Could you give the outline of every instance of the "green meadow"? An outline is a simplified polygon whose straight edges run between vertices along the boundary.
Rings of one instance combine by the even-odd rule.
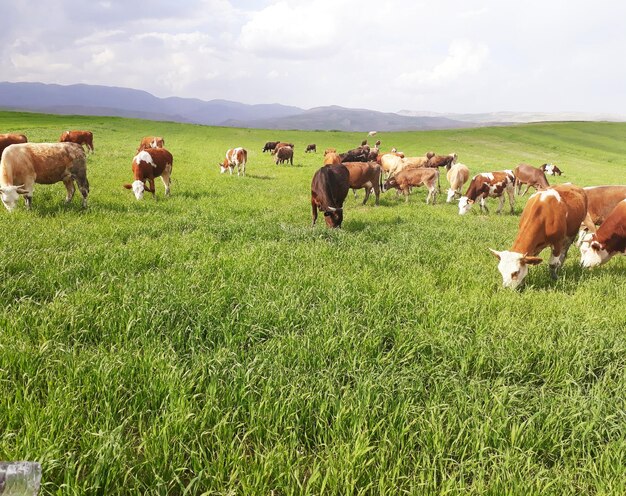
[[[495,215],[497,202],[489,199],[490,214],[458,216],[456,204],[445,204],[445,189],[435,206],[425,205],[426,190],[415,188],[407,204],[392,191],[381,195],[381,206],[361,205],[363,191],[346,199],[343,230],[327,230],[322,217],[311,229],[310,182],[327,146],[341,151],[359,145],[366,133],[248,130],[113,118],[0,112],[0,132],[24,132],[31,141],[56,141],[65,129],[88,129],[94,132],[95,153],[88,157],[89,207],[82,210],[79,196],[66,206],[64,185],[36,185],[32,210],[0,211],[0,460],[40,460],[43,495],[423,495],[626,495],[626,258],[617,257],[594,271],[580,269],[578,248],[572,247],[558,280],[551,281],[546,263],[532,268],[520,291],[505,290],[490,249],[510,249],[527,195],[516,202],[515,215]],[[572,182],[581,186],[626,183],[626,123],[549,123],[465,130],[379,133],[383,151],[395,147],[409,155],[457,152],[472,174],[552,161],[565,172],[550,183]],[[156,201],[148,193],[141,203],[122,184],[132,182],[131,161],[142,136],[162,135],[174,157],[172,195],[167,199],[158,179]],[[248,149],[247,177],[218,173],[225,150],[237,145]],[[276,140],[295,142],[294,166],[275,166],[263,143]],[[307,143],[317,143],[318,154],[304,154]]]

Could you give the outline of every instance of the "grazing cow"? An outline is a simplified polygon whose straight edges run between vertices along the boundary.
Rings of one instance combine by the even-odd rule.
[[[518,233],[510,251],[497,251],[490,249],[491,253],[499,259],[498,269],[502,275],[504,287],[515,289],[521,284],[528,272],[528,265],[537,265],[543,261],[537,255],[548,246],[552,249],[549,264],[552,278],[556,279],[557,271],[562,264],[581,223],[585,218],[587,210],[587,200],[583,189],[573,185],[567,184],[537,192],[530,197],[524,209],[520,220]]]
[[[71,131],[66,131],[62,133],[59,139],[59,142],[71,142],[79,144],[82,146],[85,145],[90,151],[92,153],[94,152],[93,139],[93,133],[89,131],[73,130]]]
[[[295,146],[293,143],[282,142],[278,142],[274,148],[271,153],[274,154],[276,154],[281,147],[286,146],[290,147],[293,150]]]
[[[353,189],[354,194],[356,199],[356,189],[365,188],[365,198],[362,205],[365,205],[373,188],[375,195],[375,204],[379,205],[379,198],[382,174],[381,167],[374,162],[347,162],[342,164],[349,170],[349,187]]]
[[[542,171],[549,175],[558,176],[556,175],[561,176],[562,172],[556,165],[552,164],[546,164],[548,163],[544,164],[540,167]]]
[[[312,225],[314,226],[316,222],[318,214],[318,209],[324,213],[325,220],[328,227],[335,228],[340,228],[343,220],[343,203],[348,193],[349,187],[349,172],[346,166],[339,164],[320,168],[313,176],[311,187]]]
[[[267,151],[271,152],[272,154],[275,149],[277,144],[281,142],[279,141],[276,141],[272,142],[266,142],[266,143],[262,151],[264,153]]]
[[[461,190],[463,186],[469,178],[469,170],[467,166],[461,163],[456,163],[450,167],[450,168],[447,172],[447,179],[450,185],[446,202],[450,204],[457,194],[461,197]]]
[[[8,133],[10,134],[0,134],[0,156],[5,148],[13,144],[27,143],[28,141],[26,136],[22,134],[14,134]]]
[[[434,168],[445,167],[447,169],[457,161],[457,154],[453,153],[443,156],[436,155],[428,156],[432,154],[428,151],[427,156],[428,162],[426,167]],[[440,193],[441,187],[438,181],[438,190]],[[437,180],[439,181],[439,175]]]
[[[63,181],[67,191],[66,203],[71,201],[75,192],[74,180],[83,197],[82,206],[86,208],[89,189],[86,171],[86,157],[82,146],[74,143],[25,143],[10,145],[3,151],[0,162],[0,192],[2,201],[7,210],[11,211],[15,208],[19,195],[23,195],[28,209],[31,207],[34,188],[34,184],[52,184]]]
[[[143,137],[137,150],[137,152],[150,148],[163,148],[165,144],[164,138],[155,136],[147,136]]]
[[[581,255],[580,263],[583,267],[590,268],[606,263],[616,254],[626,254],[626,200],[622,200],[609,214],[596,233],[590,233],[586,235],[580,247]]]
[[[336,148],[326,148],[324,152],[324,156],[325,156],[330,153],[336,153]]]
[[[361,146],[347,151],[347,152],[340,154],[342,162],[364,162],[368,161],[369,156],[370,152],[370,147],[367,145],[363,145]]]
[[[124,184],[124,188],[128,189],[132,189],[137,200],[142,200],[144,195],[144,191],[151,192],[156,200],[156,192],[154,179],[160,176],[165,187],[165,195],[169,197],[170,193],[171,175],[173,164],[173,158],[171,153],[164,148],[149,148],[139,152],[133,159],[132,164],[132,169],[134,180],[132,184]],[[149,182],[149,186],[144,185],[147,180]]]
[[[425,185],[429,192],[426,201],[427,205],[432,198],[432,204],[434,205],[436,201],[437,190],[436,186],[439,173],[438,169],[426,168],[409,168],[401,171],[392,177],[388,178],[383,186],[383,192],[391,188],[395,188],[400,191],[405,195],[405,201],[408,202],[408,198],[410,191],[413,186],[418,186]]]
[[[526,184],[526,188],[524,192],[521,196],[525,195],[531,186],[538,190],[543,190],[549,188],[549,184],[546,178],[544,171],[540,169],[524,163],[520,163],[514,170],[515,180],[515,187],[516,193],[519,197],[523,185]]]
[[[339,154],[330,152],[332,153],[325,154],[323,164],[324,166],[331,165],[337,165],[342,163],[341,161],[341,157]]]
[[[219,164],[221,173],[223,173],[227,170],[229,170],[231,177],[234,167],[237,167],[237,175],[240,176],[240,167],[243,176],[245,177],[245,169],[247,161],[247,151],[241,147],[236,148],[227,150],[223,163]]]
[[[305,153],[314,152],[316,153],[316,144],[308,144],[306,148]]]
[[[515,176],[511,170],[499,171],[479,174],[473,177],[466,194],[459,199],[459,214],[464,215],[469,211],[476,200],[480,200],[480,207],[481,211],[488,212],[485,201],[487,197],[499,198],[500,202],[496,213],[501,213],[505,201],[504,192],[508,193],[511,214],[514,214],[514,186]]]
[[[283,146],[278,148],[275,154],[275,161],[276,165],[284,163],[288,161],[293,166],[293,149],[289,146]]]
[[[377,133],[377,131],[370,131],[368,134],[368,136],[372,137],[376,135]]]
[[[587,197],[588,203],[588,214],[591,222],[595,225],[601,225],[612,211],[622,200],[626,199],[626,186],[622,185],[611,185],[609,186],[601,186],[587,187],[583,188]],[[587,226],[581,226],[581,231],[576,245],[580,246],[585,236],[589,230]]]

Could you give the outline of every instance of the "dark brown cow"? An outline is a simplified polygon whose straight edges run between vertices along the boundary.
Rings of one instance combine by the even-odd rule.
[[[280,148],[284,146],[290,147],[293,150],[295,147],[296,146],[292,143],[282,142],[278,142],[274,148],[271,153],[274,154],[276,154],[279,149]]]
[[[382,175],[380,166],[374,162],[347,162],[342,164],[347,167],[349,172],[349,185],[352,189],[356,199],[356,190],[365,188],[365,198],[362,205],[365,205],[373,188],[375,195],[375,204],[379,206],[379,198],[381,186],[381,181]]]
[[[391,188],[395,188],[400,191],[405,195],[405,201],[408,202],[408,197],[412,187],[417,186],[425,185],[429,192],[426,201],[427,205],[432,200],[433,206],[436,201],[437,189],[436,185],[439,174],[438,169],[428,168],[407,168],[402,170],[386,181],[383,187],[383,192]]]
[[[27,143],[28,141],[26,136],[22,134],[15,134],[10,133],[6,134],[0,134],[0,157],[5,148],[12,144],[16,144]]]
[[[156,200],[155,184],[154,179],[160,176],[165,187],[165,193],[168,197],[170,193],[171,174],[173,165],[173,158],[171,153],[167,150],[163,148],[149,148],[139,152],[133,159],[132,164],[132,168],[134,180],[132,184],[124,184],[125,189],[132,189],[135,195],[137,200],[143,200],[144,190],[152,193]],[[147,180],[149,182],[149,186],[144,185]]]
[[[367,145],[362,145],[362,146],[352,149],[340,154],[342,162],[367,162],[369,157],[370,152],[371,148]]]
[[[544,190],[550,187],[546,177],[544,171],[540,169],[524,163],[520,163],[514,170],[515,180],[515,189],[517,196],[524,196],[531,186],[538,190]],[[524,184],[526,184],[526,190],[520,195],[520,192]]]
[[[143,137],[137,150],[137,152],[150,148],[163,148],[165,144],[164,138],[156,136],[147,136]]]
[[[622,200],[611,212],[596,233],[590,233],[586,235],[580,247],[581,255],[580,265],[588,268],[597,266],[605,263],[617,254],[626,254],[626,200]]]
[[[316,153],[316,144],[308,144],[306,148],[305,153],[314,152]]]
[[[62,133],[59,139],[59,142],[71,142],[86,146],[92,153],[94,152],[93,139],[93,133],[89,131],[77,130],[68,131]]]
[[[329,228],[340,228],[343,220],[343,203],[348,193],[349,187],[349,170],[343,165],[333,165],[320,168],[314,175],[312,180],[311,189],[312,225],[314,226],[316,222],[318,214],[318,209],[324,212],[325,221]]]
[[[275,157],[275,161],[276,165],[284,163],[288,161],[293,166],[293,149],[289,146],[282,146],[276,149]]]
[[[504,193],[508,193],[511,214],[514,214],[514,186],[515,176],[511,170],[505,170],[478,174],[473,177],[466,194],[459,199],[459,214],[464,215],[469,211],[476,200],[480,201],[481,212],[484,210],[488,212],[485,202],[486,198],[491,197],[500,199],[500,203],[496,213],[500,213],[504,205]]]
[[[276,147],[277,144],[281,142],[279,141],[274,141],[272,142],[266,142],[266,143],[262,151],[263,153],[267,151],[268,151],[271,153],[273,152]]]

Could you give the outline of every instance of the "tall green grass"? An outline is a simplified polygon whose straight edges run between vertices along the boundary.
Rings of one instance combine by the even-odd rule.
[[[88,158],[89,209],[63,204],[64,185],[36,186],[32,211],[0,212],[0,460],[34,459],[43,463],[43,494],[260,494],[289,495],[312,494],[626,494],[626,263],[619,258],[596,270],[582,271],[573,247],[558,282],[550,279],[546,265],[532,268],[523,291],[506,291],[488,248],[507,249],[512,244],[525,198],[516,205],[516,215],[458,215],[456,205],[425,205],[425,191],[415,189],[408,204],[389,191],[378,208],[347,197],[343,230],[310,227],[310,179],[321,163],[321,154],[303,154],[307,143],[347,150],[365,138],[359,133],[244,130],[97,117],[67,117],[0,112],[0,131],[25,132],[31,141],[56,141],[64,129],[92,129],[96,153]],[[457,152],[473,173],[554,161],[566,174],[552,181],[591,185],[626,182],[624,124],[561,123],[437,132],[379,133],[385,150],[394,146],[408,154]],[[121,185],[131,179],[130,163],[142,135],[162,135],[174,157],[172,196],[166,199],[159,181],[156,198],[139,202]],[[245,146],[250,154],[246,179],[219,174],[218,162],[232,146]],[[296,143],[295,166],[276,166],[261,150],[265,141],[278,139]]]

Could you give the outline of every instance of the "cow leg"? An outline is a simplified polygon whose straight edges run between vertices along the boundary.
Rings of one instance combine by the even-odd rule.
[[[74,179],[70,176],[71,177],[64,178],[63,181],[67,191],[65,202],[66,203],[70,203],[72,200],[75,193]]]
[[[371,188],[368,186],[366,186],[365,189],[365,197],[362,203],[364,206],[368,200],[371,193]],[[355,192],[355,197],[356,195],[356,190],[354,190]]]
[[[378,206],[379,204],[380,189],[380,185],[377,183],[375,183],[373,187],[375,195],[375,205]]]
[[[513,215],[514,213],[514,207],[515,201],[514,192],[512,187],[508,188],[507,187],[507,192],[509,200],[510,208],[510,214]]]
[[[170,195],[171,175],[170,177],[171,169],[171,165],[170,167],[166,167],[161,176],[161,179],[164,185],[165,189],[165,195],[168,196]]]
[[[318,212],[317,205],[312,199],[311,203],[312,207],[312,227],[315,226],[316,221],[318,216]]]
[[[405,196],[405,202],[408,202],[409,198],[410,189],[408,187],[402,190]]]
[[[562,265],[567,254],[567,252],[572,242],[572,238],[567,238],[561,243],[555,243],[552,248],[551,256],[549,262],[550,272],[552,279],[557,279],[557,274],[558,270]]]
[[[148,180],[153,197],[156,201],[156,195],[155,182],[153,177],[152,177],[148,179]]]
[[[524,196],[528,191],[531,186],[530,182],[529,185],[528,183],[524,192],[521,196]]]
[[[505,202],[505,198],[503,193],[499,198],[499,204],[498,208],[496,212],[498,214],[500,214],[503,208]]]
[[[357,190],[356,188],[352,188],[352,190],[354,195],[355,201],[357,198]]]
[[[489,212],[486,204],[486,200],[484,196],[482,196],[479,202],[481,213],[487,213]]]
[[[242,176],[245,177],[245,169],[246,165],[245,161],[242,165]]]

